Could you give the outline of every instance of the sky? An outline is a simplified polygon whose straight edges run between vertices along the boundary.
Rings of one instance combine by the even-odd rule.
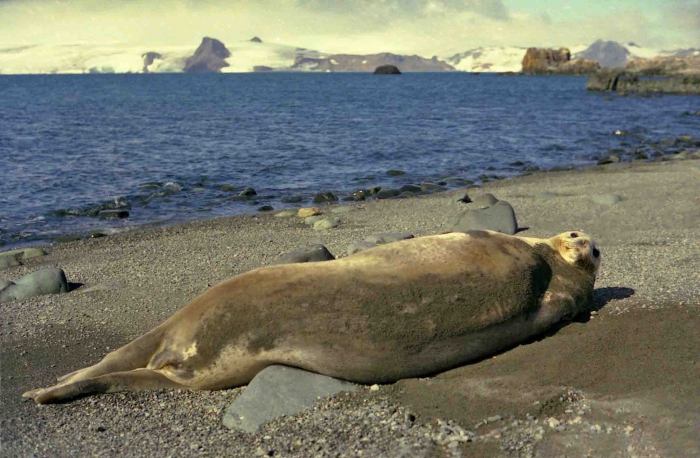
[[[367,53],[385,52],[443,56],[481,46],[534,46],[553,47],[589,44],[598,39],[633,42],[643,46],[667,49],[700,47],[700,0],[335,0],[0,0],[0,47],[36,44],[95,44],[118,43],[155,46],[174,45],[197,45],[205,35],[227,42],[244,40],[257,36],[268,42],[276,42],[328,52]]]

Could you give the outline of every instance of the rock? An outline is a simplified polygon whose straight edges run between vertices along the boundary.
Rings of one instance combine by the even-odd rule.
[[[386,190],[382,190],[375,194],[376,199],[388,199],[396,197],[400,195],[401,193],[402,192],[396,189],[388,189]]]
[[[344,391],[354,391],[357,386],[348,382],[286,366],[273,365],[266,368],[257,374],[239,397],[226,409],[223,420],[224,426],[233,429],[241,429],[248,432],[254,432],[263,424],[284,415],[293,415],[312,406],[319,397],[331,396]]]
[[[598,62],[601,66],[611,68],[624,68],[631,53],[625,46],[613,41],[608,41],[598,40],[593,43],[585,50],[578,54],[577,58],[589,59]]]
[[[275,217],[282,218],[297,216],[298,212],[298,209],[288,209],[275,214]]]
[[[398,67],[397,67],[393,65],[382,65],[380,66],[379,66],[375,69],[374,74],[383,75],[399,75],[402,73],[401,72]]]
[[[325,217],[320,215],[316,215],[314,216],[310,216],[304,219],[304,224],[312,226],[317,222],[324,219]]]
[[[163,185],[162,190],[168,193],[175,193],[180,192],[183,190],[183,186],[180,184],[176,182],[168,182]]]
[[[348,245],[347,252],[346,250],[347,255],[350,255],[360,252],[379,246],[379,245],[375,243],[365,242],[358,242],[360,243],[353,244],[349,246]]]
[[[22,264],[19,259],[19,253],[16,255],[10,255],[10,252],[0,254],[0,271],[14,266],[21,266]]]
[[[317,221],[313,224],[313,230],[324,230],[337,227],[340,223],[340,219],[334,217],[332,218],[328,218]]]
[[[493,195],[489,193],[485,193],[473,199],[472,203],[469,208],[487,208],[492,206],[500,201]]]
[[[517,232],[518,227],[515,213],[511,205],[504,201],[499,201],[487,208],[479,209],[470,209],[463,212],[457,217],[451,229],[453,232],[467,232],[473,230],[491,230],[513,235]]]
[[[286,203],[298,203],[303,201],[303,197],[301,196],[291,196],[289,197],[283,197],[281,200],[281,202]]]
[[[5,282],[0,288],[0,303],[16,300],[22,300],[40,295],[64,293],[69,292],[69,286],[63,270],[56,268],[45,268],[24,276],[15,282]]]
[[[417,197],[417,194],[416,194],[412,192],[403,192],[397,196],[395,197],[398,199],[412,198]]]
[[[257,192],[252,188],[249,187],[245,189],[238,194],[240,196],[252,196],[257,195]]]
[[[401,176],[406,174],[406,172],[405,171],[392,169],[387,171],[386,174],[390,176]]]
[[[700,74],[680,74],[669,76],[664,76],[653,78],[645,78],[642,73],[634,73],[615,71],[602,71],[590,76],[586,86],[587,90],[602,91],[617,91],[623,93],[641,93],[700,94]],[[700,69],[700,58],[698,58],[698,64]]]
[[[38,257],[45,256],[46,252],[42,249],[38,248],[26,248],[22,249],[18,249],[0,253],[0,270],[15,266],[23,265],[22,261]]]
[[[271,263],[272,265],[296,263],[317,262],[332,260],[336,259],[323,244],[315,244],[283,255]]]
[[[598,204],[605,205],[614,205],[624,200],[621,196],[611,193],[596,195],[590,197],[592,201]]]
[[[321,214],[321,212],[320,208],[316,207],[310,207],[306,208],[300,208],[297,214],[298,217],[305,218]]]
[[[600,159],[597,163],[598,165],[602,165],[615,163],[619,163],[622,159],[618,156],[614,155],[610,155],[610,156]]]
[[[266,212],[274,210],[274,208],[273,207],[269,205],[265,205],[265,206],[258,207],[257,211],[262,212]]]
[[[522,73],[532,75],[541,74],[548,74],[555,70],[559,66],[569,62],[571,58],[571,54],[568,48],[561,48],[558,50],[553,49],[537,48],[528,48],[522,62]]]
[[[143,63],[142,72],[145,73],[149,73],[148,67],[153,64],[154,61],[158,59],[162,59],[162,54],[155,52],[147,52],[141,55]]]
[[[338,201],[338,197],[336,196],[331,192],[321,192],[323,193],[318,193],[314,196],[313,201],[315,203],[333,202]]]
[[[422,183],[420,186],[421,190],[424,191],[444,190],[446,189],[444,186],[432,183]]]
[[[250,42],[257,43],[261,43],[263,42],[259,37],[255,36],[249,40]]]
[[[385,244],[394,242],[402,240],[414,238],[414,234],[404,233],[381,233],[375,234],[369,236],[364,239],[365,242],[376,244]]]
[[[346,206],[338,206],[340,207],[333,208],[331,211],[332,213],[337,214],[341,214],[350,212],[354,209],[352,207]]]
[[[467,190],[462,190],[455,194],[453,201],[459,203],[470,203],[474,202],[472,200],[469,196]]]
[[[419,186],[411,185],[404,185],[398,190],[402,193],[407,192],[414,193],[418,193],[422,192],[422,190]]]
[[[200,45],[192,56],[187,59],[185,65],[184,72],[189,73],[219,72],[222,68],[230,66],[225,60],[231,56],[230,52],[221,41],[208,37],[204,37]]]
[[[101,210],[97,216],[101,219],[119,219],[128,218],[130,215],[129,211],[125,210]]]

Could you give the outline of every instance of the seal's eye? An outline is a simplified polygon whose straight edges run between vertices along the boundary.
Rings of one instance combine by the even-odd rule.
[[[593,251],[593,255],[596,259],[598,256],[599,258],[600,252],[597,248],[594,248]]]
[[[577,233],[573,232],[570,235],[570,236],[572,239],[575,238],[579,237],[579,235]]]

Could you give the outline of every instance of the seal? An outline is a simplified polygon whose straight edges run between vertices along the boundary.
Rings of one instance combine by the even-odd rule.
[[[486,231],[474,231],[421,237],[384,245],[340,259],[316,263],[286,264],[256,269],[215,285],[151,331],[106,356],[101,362],[59,378],[56,385],[23,394],[41,404],[63,401],[80,396],[129,390],[172,389],[216,390],[245,385],[267,365],[282,364],[354,382],[372,384],[430,375],[468,363],[517,345],[590,308],[594,283],[600,263],[600,252],[591,238],[580,231],[567,232],[548,239],[527,238]]]

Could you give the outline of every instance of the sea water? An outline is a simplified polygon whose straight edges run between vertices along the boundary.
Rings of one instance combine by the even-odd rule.
[[[585,77],[513,77],[459,73],[431,73],[388,76],[357,74],[270,73],[260,74],[57,75],[0,76],[0,245],[14,246],[48,242],[69,234],[122,229],[153,223],[167,223],[253,212],[263,204],[284,209],[283,199],[301,195],[306,206],[315,192],[330,191],[342,198],[357,190],[378,186],[386,188],[446,180],[449,187],[511,177],[538,168],[587,166],[613,151],[627,151],[669,138],[700,133],[700,118],[682,114],[700,108],[698,96],[621,97],[585,91]],[[123,220],[100,220],[95,213],[107,208],[126,208],[131,216]],[[249,186],[258,194],[248,201],[230,199]],[[388,170],[403,170],[404,175],[387,175]]]

